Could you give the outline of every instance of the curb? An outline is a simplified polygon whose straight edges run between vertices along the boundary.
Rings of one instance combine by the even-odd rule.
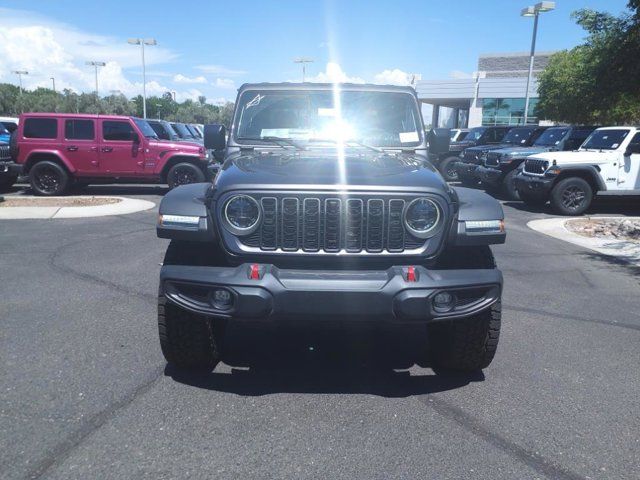
[[[542,219],[529,221],[527,225],[530,229],[547,235],[585,248],[590,249],[602,254],[615,257],[634,265],[640,266],[640,242],[625,240],[585,237],[568,230],[565,225],[568,221],[579,219],[607,220],[628,219],[637,220],[639,217],[589,216],[591,217],[569,217]]]
[[[61,219],[97,217],[129,214],[157,207],[155,203],[146,200],[134,199],[124,197],[108,196],[93,196],[93,198],[105,198],[118,199],[120,202],[104,205],[82,206],[63,206],[65,207],[51,206],[17,207],[4,207],[0,208],[0,220],[33,219]]]

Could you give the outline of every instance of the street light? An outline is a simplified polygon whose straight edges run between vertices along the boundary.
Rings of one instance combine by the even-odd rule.
[[[52,82],[52,86],[54,93],[56,92],[55,79],[54,77],[50,77],[50,79]]]
[[[99,97],[98,90],[98,66],[103,67],[107,64],[105,62],[93,61],[86,61],[86,65],[93,66],[95,70],[95,85],[96,97]]]
[[[143,118],[147,118],[146,111],[146,78],[144,45],[153,46],[158,45],[155,39],[130,38],[127,43],[134,45],[141,45],[142,58],[143,78]]]
[[[22,75],[28,75],[29,73],[28,71],[24,70],[15,70],[17,71],[12,71],[12,73],[17,74],[19,78],[19,84],[20,94],[22,94],[23,87],[22,86]]]
[[[525,107],[524,116],[524,123],[526,126],[528,119],[528,113],[530,98],[529,88],[533,72],[535,49],[537,33],[539,14],[542,13],[551,11],[555,9],[555,2],[551,1],[538,2],[535,6],[529,6],[521,10],[521,16],[526,17],[534,17],[534,23],[531,47],[530,56],[530,61],[526,87]]]
[[[302,80],[303,84],[305,82],[306,68],[306,64],[308,63],[312,63],[315,61],[314,60],[310,58],[300,57],[299,57],[294,59],[294,63],[301,64],[302,64]]]

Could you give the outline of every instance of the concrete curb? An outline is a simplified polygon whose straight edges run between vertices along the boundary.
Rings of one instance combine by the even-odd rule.
[[[566,222],[577,219],[584,219],[588,217],[565,217],[561,218],[555,218],[532,220],[526,224],[531,229],[558,239],[593,250],[599,253],[616,257],[629,263],[640,266],[640,242],[625,240],[585,237],[568,230],[565,226]],[[639,219],[640,217],[617,217],[591,216],[590,219],[604,219],[608,220],[617,219]]]
[[[114,198],[120,200],[119,202],[105,205],[83,206],[67,206],[63,207],[51,206],[23,207],[0,207],[0,220],[17,219],[60,219],[96,217],[128,214],[146,210],[157,207],[155,203],[144,200],[110,196],[94,196],[94,198]]]

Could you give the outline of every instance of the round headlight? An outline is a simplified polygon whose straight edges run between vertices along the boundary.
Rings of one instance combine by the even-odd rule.
[[[247,235],[253,233],[257,227],[261,218],[261,209],[257,201],[252,197],[245,195],[237,195],[228,200],[224,209],[224,218],[226,226],[231,232],[237,235]]]
[[[404,219],[407,230],[415,237],[423,239],[431,235],[439,224],[440,216],[440,209],[435,202],[427,198],[419,198],[412,201],[405,210]]]

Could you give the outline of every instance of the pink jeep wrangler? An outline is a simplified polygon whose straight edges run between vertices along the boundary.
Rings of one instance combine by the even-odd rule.
[[[160,140],[144,119],[121,116],[78,114],[31,113],[21,115],[18,129],[12,138],[12,158],[23,175],[28,175],[34,194],[50,196],[64,194],[72,184],[150,182],[167,184],[172,188],[179,185],[205,181],[208,157],[203,146],[191,143]]]

